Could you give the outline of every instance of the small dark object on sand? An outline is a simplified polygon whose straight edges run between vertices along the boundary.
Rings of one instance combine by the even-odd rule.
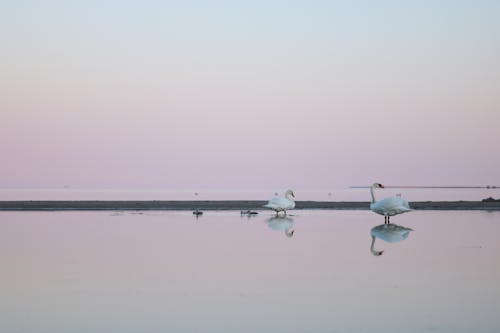
[[[240,211],[240,214],[243,215],[256,215],[259,213],[254,211],[248,210],[246,211]]]

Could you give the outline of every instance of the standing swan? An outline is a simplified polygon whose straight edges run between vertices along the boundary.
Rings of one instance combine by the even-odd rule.
[[[274,197],[270,200],[268,202],[264,207],[269,208],[275,211],[277,216],[278,215],[280,211],[284,211],[285,216],[287,210],[295,208],[295,203],[292,197],[294,198],[294,194],[292,190],[287,190],[284,196],[276,196]]]
[[[399,196],[385,198],[381,200],[377,201],[375,200],[374,191],[375,188],[385,188],[382,184],[378,183],[374,183],[370,189],[372,200],[370,205],[370,209],[377,214],[384,215],[385,219],[385,223],[390,223],[390,217],[395,215],[411,211],[411,209],[407,201]]]

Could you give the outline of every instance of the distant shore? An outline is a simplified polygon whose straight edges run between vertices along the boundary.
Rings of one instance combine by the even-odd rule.
[[[129,210],[235,210],[264,210],[263,206],[267,201],[227,201],[222,201],[0,201],[0,211],[63,211],[67,210],[84,211]],[[487,202],[477,201],[422,201],[420,202],[410,202],[411,209],[420,210],[477,210],[500,211],[500,201]],[[341,202],[319,201],[296,201],[296,209],[367,210],[369,209],[370,202]]]

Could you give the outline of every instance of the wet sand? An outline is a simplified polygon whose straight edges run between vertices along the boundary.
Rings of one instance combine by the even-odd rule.
[[[262,207],[267,201],[0,201],[0,210],[9,211],[29,211],[88,210],[92,211],[97,210],[192,210],[196,209],[203,210],[266,210]],[[487,202],[475,201],[426,201],[422,202],[410,202],[410,206],[416,210],[481,210],[496,211],[500,210],[500,201]],[[296,209],[321,209],[344,210],[369,210],[369,202],[344,202],[310,201],[296,201]]]

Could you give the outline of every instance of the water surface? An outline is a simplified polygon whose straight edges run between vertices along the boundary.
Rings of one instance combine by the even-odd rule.
[[[255,217],[240,216],[240,212],[207,212],[198,219],[188,212],[0,212],[0,332],[222,332],[498,332],[500,328],[500,265],[500,244],[496,238],[500,233],[500,212],[470,212],[416,211],[390,219],[393,223],[413,229],[407,239],[394,243],[376,240],[375,249],[385,251],[380,257],[370,253],[370,229],[384,222],[383,218],[368,211],[313,211],[294,211],[288,219],[273,219],[273,213],[262,211]]]
[[[0,189],[0,199],[5,201],[14,200],[189,200],[268,200],[278,192],[282,194],[287,189],[272,189],[250,190],[180,189],[175,190],[159,189],[91,189],[69,188],[60,188],[58,189]],[[489,197],[500,198],[500,188],[388,188],[376,191],[377,198],[400,194],[409,201],[479,201]],[[371,200],[369,188],[344,188],[322,189],[294,189],[296,200],[303,201],[367,201]]]

